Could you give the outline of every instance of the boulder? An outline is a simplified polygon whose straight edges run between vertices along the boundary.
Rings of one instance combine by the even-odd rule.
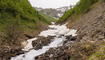
[[[47,37],[38,37],[38,39],[32,42],[32,46],[33,46],[35,50],[41,49],[42,47],[47,45],[52,41],[50,40],[54,37],[52,37],[48,36],[50,37],[45,38]]]

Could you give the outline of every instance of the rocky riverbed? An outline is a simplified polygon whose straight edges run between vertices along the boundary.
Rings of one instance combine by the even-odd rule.
[[[38,34],[40,35],[32,39],[26,41],[29,43],[26,45],[27,46],[22,49],[22,50],[26,52],[26,53],[18,55],[15,57],[11,57],[11,60],[37,60],[38,59],[39,60],[39,56],[43,54],[44,54],[47,56],[48,55],[50,57],[54,54],[54,57],[57,56],[66,54],[67,53],[63,52],[66,48],[66,46],[72,45],[76,39],[77,34],[76,33],[77,30],[67,28],[66,25],[67,24],[61,25],[56,25],[52,24],[54,25],[49,25],[49,29],[41,32],[42,33]],[[71,56],[67,55],[68,59],[71,58],[69,57]],[[50,52],[51,53],[53,53],[51,56]],[[61,46],[64,46],[65,44],[65,47],[63,47]],[[49,54],[46,54],[46,53],[50,53]],[[45,57],[42,59],[43,60]],[[60,47],[61,47],[62,47],[61,49]],[[60,49],[59,51],[59,47]]]

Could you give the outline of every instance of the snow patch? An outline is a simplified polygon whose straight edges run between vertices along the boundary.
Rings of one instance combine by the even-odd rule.
[[[32,43],[32,41],[36,40],[38,38],[35,38],[27,40],[28,44],[27,43],[26,47],[25,47],[21,50],[25,51],[28,51],[33,48]]]
[[[76,34],[77,30],[67,28],[66,24],[62,25],[49,25],[49,29],[41,32],[39,35],[40,36],[46,37],[51,36],[66,35],[65,36],[69,35],[76,36]]]

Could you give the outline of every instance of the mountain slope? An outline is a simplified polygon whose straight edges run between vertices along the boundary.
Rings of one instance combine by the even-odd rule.
[[[7,52],[11,54],[10,50],[11,51],[12,49],[15,53],[17,49],[17,51],[26,45],[24,44],[26,43],[24,43],[27,39],[35,37],[35,35],[37,35],[41,30],[46,29],[47,25],[50,24],[51,20],[47,18],[47,15],[46,17],[41,15],[41,14],[32,7],[28,1],[29,0],[0,0],[0,51],[2,51],[1,53],[5,54],[4,51],[5,53],[4,49],[6,48],[9,49],[7,48],[11,49],[6,51],[9,51]],[[12,53],[15,55],[17,54]],[[6,56],[7,57],[7,55],[5,55],[3,56]],[[12,55],[9,55],[8,56],[10,56]]]
[[[89,6],[91,7],[87,8],[85,9],[87,10],[82,11],[84,10],[80,10],[83,12],[76,14],[76,12],[75,12],[72,14],[66,17],[67,13],[66,14],[65,16],[66,18],[67,19],[63,18],[64,20],[61,19],[59,22],[62,23],[69,23],[66,25],[70,28],[78,30],[77,33],[76,41],[73,46],[69,49],[65,50],[67,51],[66,53],[70,55],[71,59],[72,60],[104,60],[105,58],[105,0],[95,0],[96,2]],[[80,7],[80,6],[81,5],[77,6]],[[92,1],[94,0],[90,0]],[[87,3],[86,1],[85,3]],[[68,13],[69,15],[69,12]]]
[[[46,9],[35,7],[36,9],[37,10],[41,13],[48,15],[54,18],[58,19],[66,12],[64,11],[68,11],[71,7],[72,9],[73,5],[69,5],[71,6],[66,6],[54,9],[55,8],[46,8]]]
[[[14,20],[21,20],[19,21],[18,21],[20,25],[28,29],[29,27],[29,29],[32,28],[33,29],[38,28],[38,22],[41,21],[45,22],[46,23],[51,23],[47,21],[45,21],[47,20],[43,17],[33,8],[32,7],[27,0],[14,0],[16,1],[12,0],[1,0],[0,3],[0,28],[1,28],[8,23]]]
[[[56,20],[56,19],[45,14],[41,13],[39,14],[45,18],[47,22],[55,22]]]

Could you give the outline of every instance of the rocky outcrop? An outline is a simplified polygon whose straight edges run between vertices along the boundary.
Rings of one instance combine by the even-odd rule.
[[[32,46],[33,46],[35,50],[41,49],[42,47],[47,45],[52,41],[50,40],[54,37],[48,36],[50,37],[38,37],[38,39],[32,42]]]

